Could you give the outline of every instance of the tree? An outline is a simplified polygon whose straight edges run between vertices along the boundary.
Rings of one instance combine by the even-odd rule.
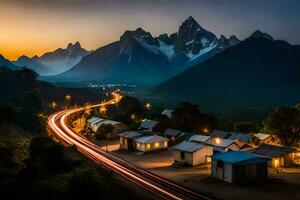
[[[102,124],[97,130],[95,136],[96,139],[98,140],[107,139],[105,138],[110,137],[112,132],[114,128],[113,125],[109,124]]]
[[[246,133],[256,133],[258,130],[258,126],[257,122],[253,121],[238,121],[233,124],[233,130],[237,132]]]
[[[281,106],[281,107],[276,108],[275,112],[270,113],[266,120],[264,122],[264,131],[267,133],[276,135],[280,140],[284,146],[289,147],[293,146],[294,145],[299,141],[300,137],[300,112],[298,109]]]
[[[183,103],[173,112],[172,117],[173,115],[172,119],[173,127],[184,131],[203,132],[204,128],[206,130],[211,130],[215,128],[217,124],[217,120],[214,116],[202,113],[197,105],[193,105],[189,103]]]

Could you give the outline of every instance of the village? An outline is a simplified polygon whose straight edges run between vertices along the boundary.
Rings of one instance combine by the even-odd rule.
[[[232,132],[215,129],[213,130],[203,129],[201,133],[187,132],[171,128],[167,128],[162,132],[155,131],[155,127],[160,123],[158,121],[150,119],[142,119],[137,128],[132,128],[121,122],[100,117],[105,115],[97,115],[90,114],[87,118],[81,117],[74,121],[73,128],[77,132],[94,139],[95,143],[105,150],[127,161],[150,171],[151,172],[199,191],[225,199],[230,199],[235,192],[237,196],[250,194],[249,200],[256,192],[260,199],[268,198],[268,195],[272,194],[273,190],[281,197],[292,194],[287,194],[285,189],[283,194],[275,187],[279,187],[277,180],[284,180],[287,184],[279,183],[287,186],[296,182],[299,177],[300,171],[300,151],[296,148],[290,148],[284,147],[276,136],[265,133],[246,133]],[[159,114],[167,118],[172,119],[173,110],[165,109]],[[107,108],[102,106],[99,113],[107,113]],[[222,193],[220,197],[217,195],[219,189],[227,191]],[[241,187],[240,191],[235,191],[234,187]],[[149,109],[151,105],[146,103],[145,107]],[[130,116],[134,119],[135,116]]]

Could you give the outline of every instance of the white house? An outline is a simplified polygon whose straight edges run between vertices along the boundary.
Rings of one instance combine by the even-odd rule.
[[[87,119],[88,126],[93,130],[91,131],[96,132],[101,125],[106,124],[111,124],[114,128],[111,135],[112,136],[114,137],[115,136],[118,134],[128,130],[128,127],[124,124],[123,123],[111,120],[103,119],[97,117],[93,117],[88,120]]]
[[[221,153],[226,152],[230,150],[231,151],[239,151],[240,149],[239,145],[237,144],[235,140],[226,139],[216,138],[210,138],[209,140],[205,142],[208,145],[212,146],[214,150],[214,152],[218,152]]]
[[[136,144],[136,150],[146,152],[148,152],[156,150],[164,149],[168,148],[168,140],[167,138],[156,135],[153,135],[149,136],[144,136],[134,139],[134,140]]]
[[[185,141],[182,142],[173,147],[173,153],[175,161],[180,162],[182,162],[193,166],[205,163],[210,162],[211,159],[210,156],[213,155],[213,147],[206,145],[193,142]]]

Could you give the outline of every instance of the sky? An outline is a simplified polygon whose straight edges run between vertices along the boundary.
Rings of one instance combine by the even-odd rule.
[[[89,50],[96,49],[119,39],[122,34],[125,30],[133,30],[140,27],[156,36],[162,33],[169,33],[177,32],[179,26],[188,16],[193,16],[198,23],[204,28],[214,33],[218,36],[222,34],[226,36],[235,35],[240,39],[244,39],[257,29],[270,34],[276,39],[286,40],[292,44],[300,44],[300,0],[192,0],[50,0],[0,0],[0,54],[13,61],[23,54],[31,57],[35,55],[41,55],[46,52],[51,51],[60,47],[65,48],[69,42],[74,42],[79,41],[83,47]]]

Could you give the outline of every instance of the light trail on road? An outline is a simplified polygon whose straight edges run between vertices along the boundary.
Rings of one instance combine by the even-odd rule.
[[[203,199],[208,200],[213,198],[205,196],[207,195],[200,194],[180,185],[152,173],[124,160],[105,151],[95,144],[84,137],[74,132],[69,124],[69,118],[77,113],[81,112],[86,108],[82,107],[83,108],[78,108],[66,110],[53,114],[48,119],[48,129],[49,133],[59,140],[69,145],[74,145],[82,154],[96,162],[104,165],[120,175],[138,185],[160,197],[164,199],[177,200],[185,199],[190,200]],[[91,106],[91,108],[115,104],[119,102],[122,96],[116,93],[113,93],[114,99],[108,101],[103,103]]]

